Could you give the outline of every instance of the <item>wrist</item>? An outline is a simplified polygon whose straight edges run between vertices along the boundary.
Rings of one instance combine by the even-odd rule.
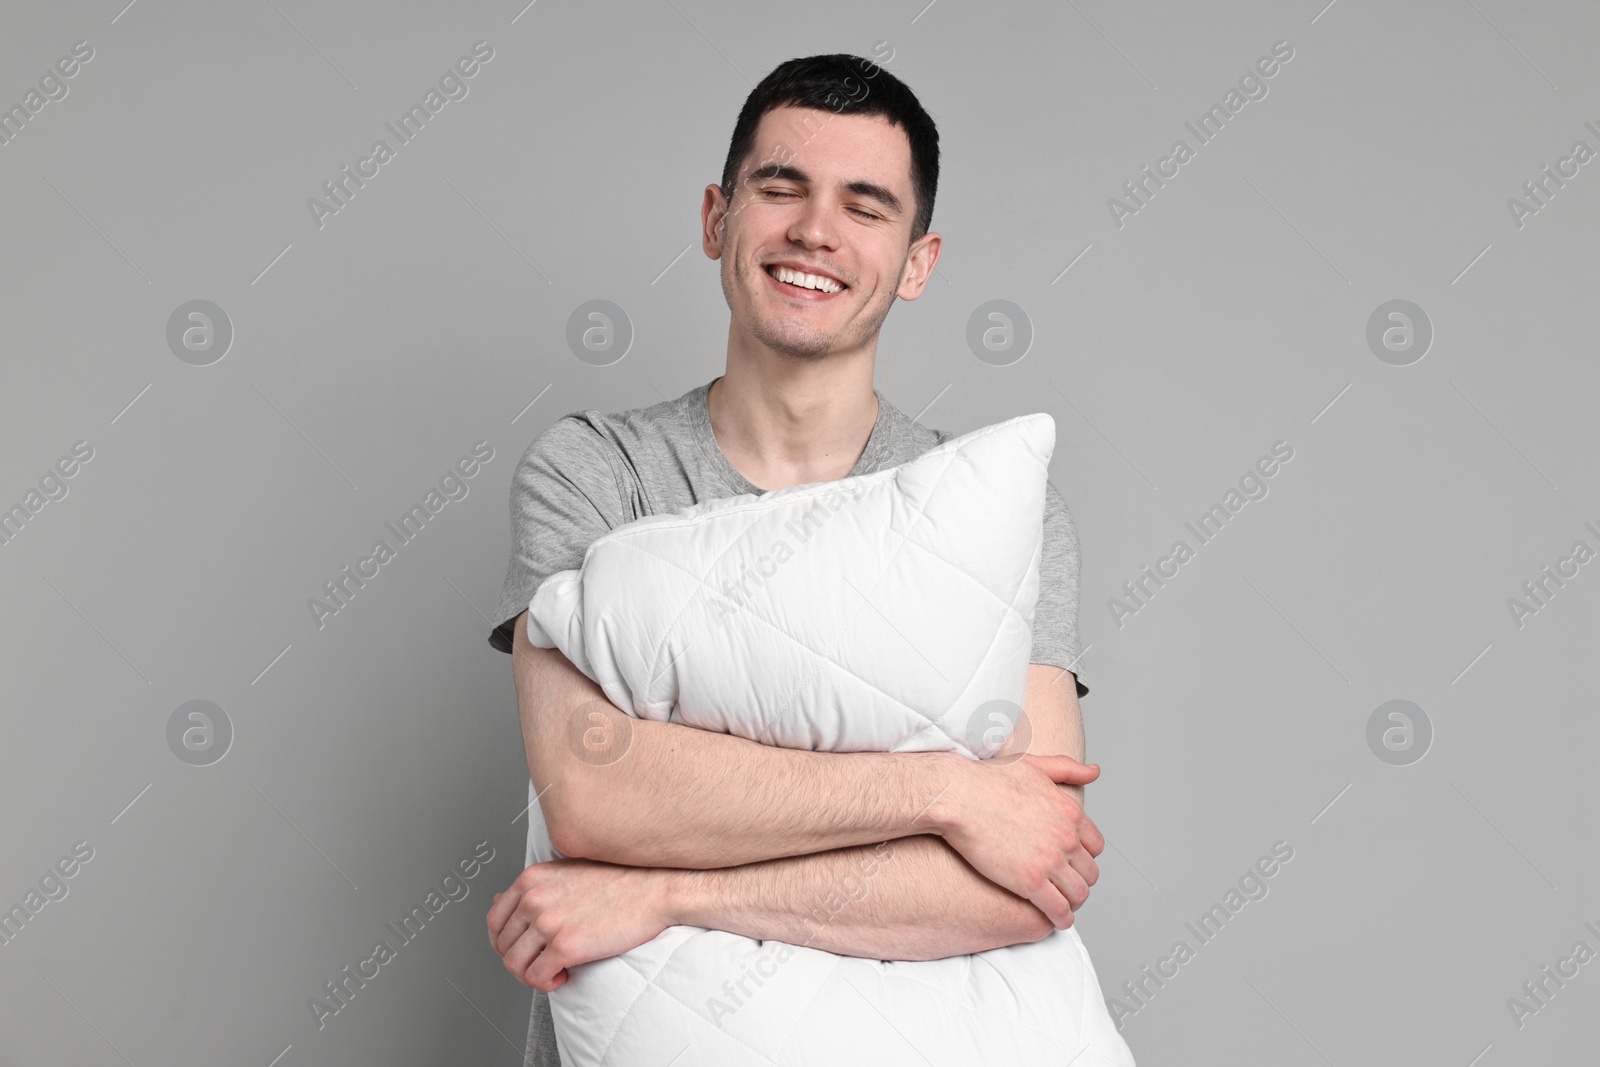
[[[649,879],[649,891],[653,894],[655,911],[663,926],[686,925],[706,925],[701,919],[706,892],[706,879],[712,872],[696,869],[660,868],[642,868]]]
[[[920,810],[913,813],[909,835],[930,834],[946,837],[961,827],[965,817],[965,788],[968,777],[979,764],[958,753],[927,753],[928,758],[921,768],[922,774],[917,787],[909,791]]]

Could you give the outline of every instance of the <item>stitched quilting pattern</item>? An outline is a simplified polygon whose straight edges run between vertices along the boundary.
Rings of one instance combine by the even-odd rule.
[[[528,633],[535,646],[559,648],[630,715],[730,733],[768,744],[828,751],[954,751],[973,759],[967,732],[979,708],[995,699],[1023,703],[1043,544],[1043,513],[1055,422],[1043,413],[1014,418],[947,441],[906,464],[865,475],[713,501],[617,527],[591,544],[579,569],[549,576],[529,604]],[[684,1062],[713,1067],[750,1063],[858,1065],[1057,1064],[1076,1054],[1111,1067],[1132,1067],[1132,1058],[1112,1024],[1076,930],[1058,931],[1039,941],[932,961],[881,961],[678,925],[619,957],[579,965],[550,997],[553,1020],[575,1067],[658,1067],[686,1048]],[[555,858],[537,803],[529,812],[532,859]]]

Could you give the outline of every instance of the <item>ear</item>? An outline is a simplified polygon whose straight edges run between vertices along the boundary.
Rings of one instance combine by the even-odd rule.
[[[731,205],[718,185],[713,184],[706,187],[702,205],[702,239],[703,249],[708,258],[714,260],[720,259],[722,254],[727,220]]]
[[[921,295],[930,279],[942,248],[942,238],[940,234],[931,231],[910,246],[896,295],[903,300],[915,300]]]

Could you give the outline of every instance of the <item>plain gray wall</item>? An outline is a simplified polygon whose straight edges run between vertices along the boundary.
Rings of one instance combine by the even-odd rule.
[[[1593,321],[1600,162],[1589,162],[1520,221],[1507,201],[1583,142],[1600,151],[1599,14],[1580,2],[1112,4],[610,4],[320,5],[299,0],[10,3],[0,13],[0,104],[19,103],[79,40],[94,53],[0,151],[0,504],[18,503],[81,440],[94,454],[0,551],[6,737],[0,748],[0,907],[12,907],[80,840],[94,853],[0,953],[0,1061],[23,1064],[519,1064],[529,997],[488,949],[483,913],[521,867],[526,777],[508,658],[485,644],[508,550],[507,486],[525,445],[564,412],[627,409],[679,395],[723,371],[727,319],[717,269],[698,249],[698,210],[747,91],[782,59],[833,50],[875,57],[908,82],[940,125],[944,170],[934,220],[946,250],[924,298],[895,308],[882,335],[877,385],[903,411],[957,433],[1041,409],[1058,424],[1052,473],[1081,531],[1088,753],[1105,767],[1088,809],[1110,842],[1079,927],[1141,1064],[1565,1064],[1596,1056],[1600,963],[1588,962],[1519,1026],[1507,1002],[1582,942],[1600,952],[1595,789],[1600,563],[1588,563],[1520,620],[1508,602],[1581,542],[1600,550]],[[481,841],[495,859],[320,1032],[306,1002]],[[481,439],[494,458],[345,608],[318,628],[306,604]],[[307,205],[481,39],[494,57],[320,229]],[[1135,213],[1116,221],[1109,203],[1281,40],[1294,57]],[[1281,440],[1294,458],[1131,617],[1109,605]],[[568,316],[595,298],[623,308],[634,334],[624,359],[595,367],[567,347]],[[234,333],[223,359],[195,366],[168,344],[168,319],[194,299],[222,308]],[[191,766],[169,742],[169,721],[193,699],[222,708],[234,733],[223,760]],[[1030,350],[979,359],[965,337],[989,300],[1010,300],[1032,326]],[[1281,840],[1294,853],[1204,946],[1188,928]],[[1433,333],[1424,358],[1368,344],[1368,321],[1393,299],[1420,307]],[[1410,748],[1369,743],[1369,721],[1392,699],[1414,704]],[[1121,991],[1183,939],[1194,956],[1142,1003]]]

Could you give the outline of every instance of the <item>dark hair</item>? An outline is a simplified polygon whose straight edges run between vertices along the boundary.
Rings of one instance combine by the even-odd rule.
[[[848,54],[832,54],[790,59],[772,70],[749,94],[735,124],[720,186],[731,202],[739,167],[753,150],[757,125],[767,112],[786,105],[851,114],[881,115],[905,131],[911,150],[911,179],[917,207],[909,240],[916,241],[929,231],[938,181],[939,155],[937,127],[908,86],[872,61]]]

